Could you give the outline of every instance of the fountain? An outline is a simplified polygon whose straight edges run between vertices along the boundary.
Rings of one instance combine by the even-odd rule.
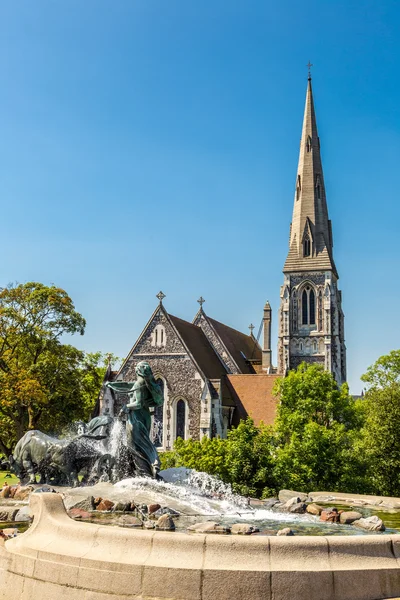
[[[184,468],[160,470],[157,452],[151,440],[150,407],[160,404],[159,390],[147,363],[139,363],[136,382],[132,384],[110,384],[130,397],[125,409],[126,426],[121,420],[98,416],[72,438],[59,440],[31,431],[17,444],[12,461],[14,469],[33,483],[37,475],[61,493],[31,493],[30,506],[33,522],[28,531],[4,542],[0,537],[0,600],[13,596],[26,600],[36,597],[72,600],[185,600],[264,599],[283,600],[295,597],[299,600],[378,600],[400,595],[400,536],[390,533],[368,535],[352,526],[329,524],[318,525],[316,517],[279,511],[234,494],[229,486],[209,475]],[[120,511],[103,513],[112,524],[117,525],[126,506],[134,506],[140,519],[132,518],[135,526],[112,526],[104,524],[99,513],[93,523],[93,514],[74,521],[67,511],[88,501],[94,502],[95,495],[106,499]],[[176,522],[176,531],[162,531],[158,521],[151,519],[149,504],[156,504]],[[292,537],[274,536],[281,525],[294,528],[296,535]],[[233,535],[245,531],[252,535]]]

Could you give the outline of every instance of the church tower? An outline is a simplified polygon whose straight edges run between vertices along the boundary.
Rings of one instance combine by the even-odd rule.
[[[346,380],[346,351],[344,339],[344,319],[341,293],[338,288],[338,275],[333,256],[333,244],[331,223],[328,214],[320,150],[320,141],[318,136],[311,79],[309,74],[296,182],[292,222],[290,227],[289,250],[283,270],[284,276],[284,283],[282,287],[279,314],[278,371],[282,374],[304,362],[323,364],[326,370],[332,372],[339,385]]]

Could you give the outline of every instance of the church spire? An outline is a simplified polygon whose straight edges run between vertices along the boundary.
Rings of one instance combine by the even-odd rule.
[[[309,72],[298,165],[292,222],[290,231],[289,252],[284,267],[284,272],[295,271],[330,270],[337,274],[333,259],[332,249],[333,245],[331,227],[328,215],[320,149],[320,143],[318,135],[312,87],[311,76]]]

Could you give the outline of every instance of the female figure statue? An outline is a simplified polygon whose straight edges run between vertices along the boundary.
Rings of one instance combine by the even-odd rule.
[[[137,377],[136,382],[108,382],[106,385],[116,392],[128,394],[129,398],[129,402],[121,410],[127,414],[126,430],[127,436],[127,443],[136,456],[136,459],[138,463],[139,471],[144,472],[150,476],[156,478],[160,468],[160,462],[156,448],[150,438],[151,420],[150,408],[162,405],[164,400],[162,391],[155,380],[150,366],[146,361],[142,361],[137,364],[135,369]]]

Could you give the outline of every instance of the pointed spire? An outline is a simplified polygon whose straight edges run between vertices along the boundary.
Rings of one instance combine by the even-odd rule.
[[[309,72],[298,165],[293,214],[290,234],[289,253],[284,268],[284,272],[299,270],[332,270],[337,272],[333,261],[331,225],[328,216],[319,140],[316,120],[311,77]]]

